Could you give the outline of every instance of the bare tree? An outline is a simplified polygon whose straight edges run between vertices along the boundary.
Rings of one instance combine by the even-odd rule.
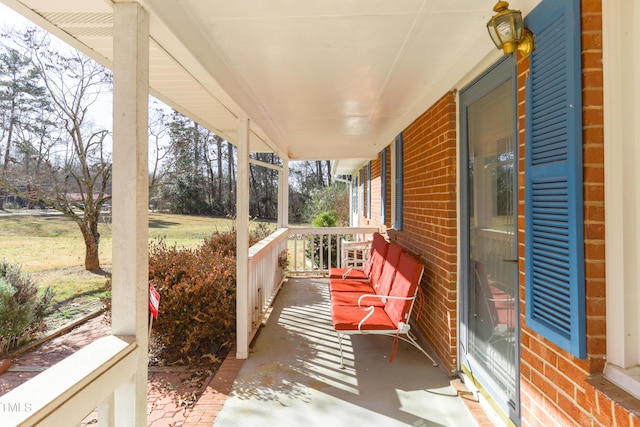
[[[59,133],[27,132],[24,139],[33,146],[47,144],[48,150],[34,150],[27,153],[8,168],[0,181],[0,186],[26,200],[53,208],[75,221],[83,236],[86,249],[84,265],[87,270],[100,270],[99,251],[100,235],[98,229],[100,214],[103,205],[111,200],[111,195],[107,191],[110,185],[112,168],[109,147],[109,131],[98,128],[91,122],[89,112],[95,105],[111,81],[111,74],[103,67],[74,49],[64,53],[51,49],[48,34],[36,29],[29,29],[19,34],[13,33],[13,40],[22,47],[38,70],[43,85],[55,109]],[[29,162],[38,162],[40,170],[34,175],[28,166]]]
[[[217,195],[219,201],[221,202],[222,200],[223,173],[222,166],[222,145],[223,139],[216,135],[215,137],[217,157],[217,176],[218,180]]]
[[[236,198],[234,190],[235,186],[234,163],[234,151],[233,146],[229,141],[227,144],[227,155],[228,183],[228,193],[229,197],[228,202],[228,212],[235,216],[235,198]]]
[[[165,140],[168,136],[169,131],[168,124],[168,113],[154,101],[155,108],[151,108],[149,122],[149,154],[151,162],[150,167],[149,191],[151,200],[157,202],[158,195],[162,193],[161,188],[167,169],[165,162],[168,160],[168,151]]]

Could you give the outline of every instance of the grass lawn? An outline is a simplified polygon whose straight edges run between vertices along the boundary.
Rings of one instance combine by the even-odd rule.
[[[58,303],[76,298],[100,299],[106,279],[105,275],[84,271],[85,246],[82,236],[76,223],[61,215],[42,215],[0,215],[0,258],[21,265],[24,272],[31,274],[41,287],[52,286],[56,292],[55,301]],[[234,221],[224,218],[214,218],[195,216],[149,213],[149,230],[150,240],[164,237],[169,245],[175,243],[178,247],[193,248],[199,246],[203,240],[214,232],[231,230]],[[108,222],[100,223],[99,231],[101,235],[100,246],[100,260],[103,270],[109,274],[111,270],[112,239],[111,226]]]

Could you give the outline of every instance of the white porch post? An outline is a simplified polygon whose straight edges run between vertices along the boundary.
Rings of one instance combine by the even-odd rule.
[[[136,374],[115,391],[114,408],[115,426],[146,426],[147,411],[148,305],[148,143],[149,23],[148,16],[138,3],[116,3],[114,7],[113,160],[113,215],[112,334],[133,337],[138,345]]]
[[[278,198],[278,228],[288,227],[288,215],[289,193],[289,174],[288,159],[282,159],[283,165],[281,173],[279,173]]]
[[[236,204],[237,250],[236,303],[237,359],[248,359],[248,338],[250,330],[250,319],[248,287],[249,287],[248,259],[249,243],[249,193],[250,189],[249,182],[249,121],[246,117],[238,120],[237,163]]]

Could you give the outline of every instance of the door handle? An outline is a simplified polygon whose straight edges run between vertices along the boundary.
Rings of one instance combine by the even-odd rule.
[[[520,261],[517,259],[502,259],[503,262],[513,263],[517,263]]]

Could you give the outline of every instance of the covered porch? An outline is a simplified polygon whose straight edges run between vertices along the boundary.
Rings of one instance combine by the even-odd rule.
[[[239,415],[253,418],[255,409],[262,416],[242,425],[265,423],[273,410],[268,405],[288,403],[292,425],[315,423],[316,407],[307,403],[318,400],[320,414],[331,415],[335,404],[345,425],[350,417],[372,418],[372,425],[384,419],[384,425],[470,425],[471,421],[444,372],[432,367],[417,350],[402,345],[396,362],[387,364],[392,344],[383,337],[353,337],[351,367],[341,372],[332,365],[336,356],[335,338],[320,314],[311,316],[306,310],[323,306],[321,281],[286,281],[280,297],[283,272],[278,270],[278,257],[296,233],[288,225],[288,161],[320,159],[335,160],[335,174],[348,175],[379,155],[405,127],[448,91],[501,56],[486,36],[485,23],[492,13],[493,0],[436,2],[427,0],[304,3],[281,1],[256,6],[253,1],[143,0],[130,2],[94,0],[0,0],[114,71],[113,224],[113,335],[91,345],[9,396],[19,402],[29,398],[33,411],[11,414],[10,422],[20,425],[76,425],[97,406],[101,426],[146,425],[148,246],[147,220],[148,198],[148,97],[150,93],[238,146],[237,170],[238,290],[236,359],[248,359],[236,382],[236,393],[220,415],[219,426]],[[251,152],[275,152],[283,162],[280,171],[278,231],[255,247],[248,248],[249,165]],[[366,234],[373,230],[332,230],[333,235]],[[254,381],[266,362],[278,375],[262,372],[263,385]],[[255,337],[273,302],[275,306],[264,330]],[[538,1],[522,1],[521,10],[530,10]],[[285,345],[291,346],[286,355],[265,351],[283,351]],[[255,338],[254,353],[249,347]]]
[[[418,349],[400,340],[395,351],[393,337],[377,335],[358,335],[342,338],[345,369],[340,369],[338,338],[332,326],[328,281],[322,271],[304,259],[293,259],[289,276],[282,277],[269,273],[267,278],[278,277],[277,281],[259,280],[262,260],[277,256],[280,250],[278,239],[269,238],[251,248],[250,265],[254,266],[250,275],[253,289],[260,290],[251,295],[251,304],[259,304],[264,283],[276,283],[262,310],[256,310],[254,328],[247,351],[248,358],[239,359],[240,352],[231,351],[193,405],[185,411],[183,427],[265,425],[351,426],[360,424],[394,426],[493,426],[473,393],[458,379],[451,377],[442,366],[435,367]],[[119,345],[120,337],[109,336],[99,339],[1,398],[2,404],[27,403],[30,411],[9,411],[5,420],[13,425],[63,425],[71,417],[79,420],[77,425],[87,426],[96,420],[100,426],[109,419],[102,408],[112,404],[108,399],[98,404],[89,417],[82,416],[112,382],[124,375],[134,353]],[[326,242],[342,242],[337,237],[362,238],[374,230],[367,228],[345,228],[328,230],[321,234],[316,230],[299,228],[281,231],[291,251],[298,252],[312,241],[309,236],[317,236]],[[156,412],[148,425],[164,425],[162,415]],[[436,356],[419,335],[419,342],[431,355]]]

